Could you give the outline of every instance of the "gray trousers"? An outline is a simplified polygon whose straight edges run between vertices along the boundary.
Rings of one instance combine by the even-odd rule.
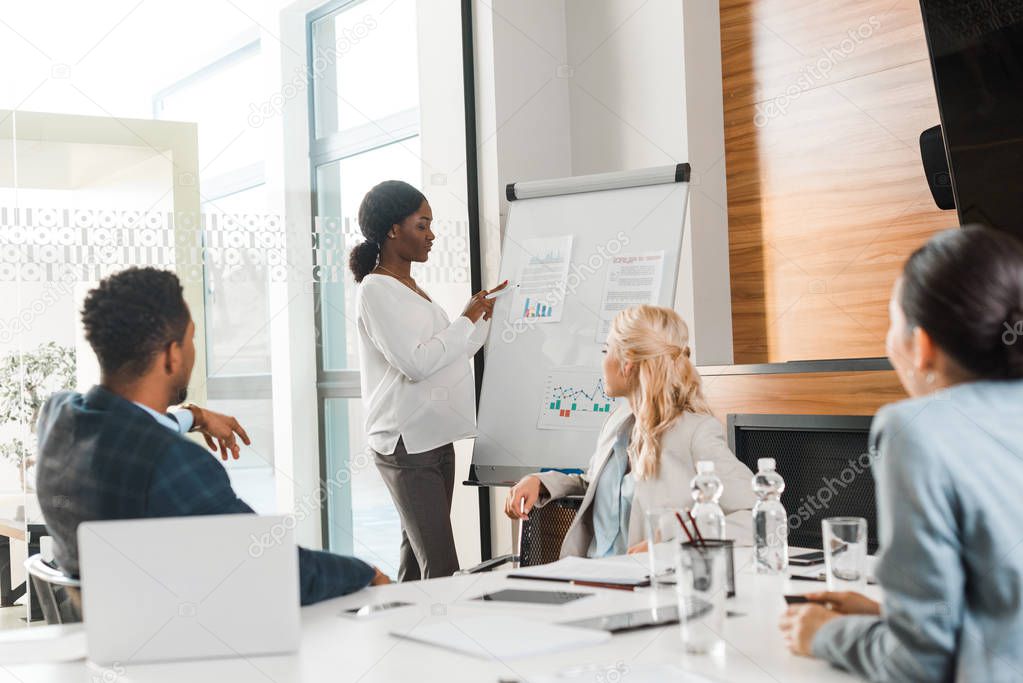
[[[450,518],[454,485],[455,453],[452,443],[422,453],[408,454],[400,438],[393,454],[387,455],[374,452],[376,465],[388,489],[399,514],[402,530],[402,535],[398,581],[408,581],[452,575],[459,567]]]

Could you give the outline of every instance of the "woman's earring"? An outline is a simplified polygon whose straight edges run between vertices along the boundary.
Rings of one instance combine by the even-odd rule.
[[[928,372],[925,376],[925,381],[927,385],[933,384],[935,380],[935,376],[933,372]]]

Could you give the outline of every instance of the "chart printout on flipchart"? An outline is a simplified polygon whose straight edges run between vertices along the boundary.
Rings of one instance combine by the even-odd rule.
[[[617,402],[608,398],[601,373],[607,324],[622,307],[644,303],[673,307],[679,274],[689,184],[670,180],[627,188],[519,199],[509,203],[497,281],[508,279],[514,288],[508,295],[497,298],[486,348],[472,465],[478,478],[502,481],[516,473],[544,467],[583,468],[590,459],[600,428]],[[521,274],[527,282],[515,281]]]
[[[572,235],[555,237],[532,238],[524,241],[522,247],[529,256],[520,263],[513,279],[515,286],[512,302],[508,312],[508,320],[512,323],[523,320],[538,323],[560,323],[565,298],[573,243]]]
[[[654,252],[620,254],[611,258],[607,270],[600,312],[602,318],[595,337],[596,343],[603,343],[609,333],[611,323],[616,315],[623,309],[646,304],[655,305],[659,302],[664,261],[664,251]]]

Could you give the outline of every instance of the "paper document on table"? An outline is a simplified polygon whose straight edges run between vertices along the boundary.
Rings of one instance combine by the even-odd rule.
[[[656,251],[634,254],[622,254],[612,257],[607,269],[600,312],[600,321],[597,327],[595,339],[598,343],[604,343],[610,330],[611,322],[621,310],[645,304],[656,305],[660,298],[665,256],[663,251]]]
[[[644,584],[648,579],[648,567],[646,563],[635,561],[630,558],[618,560],[591,559],[576,557],[566,557],[550,564],[527,567],[509,573],[509,578],[520,578],[566,582],[573,581],[580,581],[617,584],[634,586]]]
[[[605,631],[552,624],[512,616],[490,615],[489,616],[457,618],[444,621],[417,624],[407,631],[391,631],[393,636],[441,647],[477,657],[500,660],[558,652],[577,647],[597,645],[610,640],[611,634]]]
[[[569,683],[573,681],[584,681],[588,683],[595,681],[609,681],[626,680],[630,683],[713,683],[713,681],[701,675],[687,671],[670,664],[639,664],[631,662],[627,665],[621,662],[611,665],[583,665],[569,668],[552,674],[529,677],[530,683]]]
[[[797,566],[789,564],[790,575],[817,579],[826,580],[826,564],[822,562],[818,564],[806,566]],[[867,576],[867,581],[872,584],[876,583],[875,573],[877,561],[877,555],[867,555],[865,559],[865,565]]]
[[[86,658],[86,636],[84,626],[80,623],[73,624],[40,626],[31,628],[11,629],[0,634],[0,661],[7,665],[34,663],[73,661]]]

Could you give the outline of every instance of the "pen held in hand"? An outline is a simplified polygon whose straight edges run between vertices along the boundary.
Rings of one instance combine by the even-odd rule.
[[[503,296],[510,292],[519,287],[519,284],[509,285],[502,289],[494,292],[488,293],[484,298],[490,300],[494,300]]]

